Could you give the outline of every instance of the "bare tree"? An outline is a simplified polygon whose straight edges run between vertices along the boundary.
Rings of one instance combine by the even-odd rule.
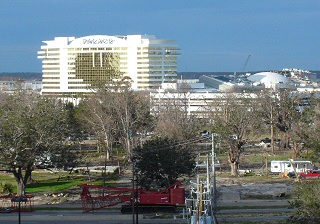
[[[259,118],[257,118],[261,121],[261,125],[260,129],[263,130],[263,126],[262,124],[269,126],[270,130],[271,142],[271,147],[273,155],[275,152],[274,135],[276,126],[279,127],[284,125],[285,124],[280,125],[279,122],[279,100],[277,96],[277,94],[274,90],[266,89],[265,90],[259,93],[257,93],[258,100],[256,105],[257,109],[259,112]],[[284,129],[286,128],[281,128]]]
[[[231,176],[238,176],[238,171],[240,163],[240,157],[244,150],[244,146],[247,142],[247,139],[250,135],[255,129],[256,122],[255,107],[255,103],[256,99],[250,94],[225,94],[225,97],[220,99],[220,103],[211,106],[215,108],[215,113],[211,116],[214,121],[213,131],[221,136],[222,143],[228,147],[228,161],[230,165],[231,169]]]
[[[135,92],[129,87],[131,86],[130,79],[125,78],[120,81],[112,81],[102,84],[91,95],[86,97],[80,105],[78,110],[79,110],[78,117],[83,120],[89,130],[96,134],[100,145],[106,149],[108,158],[109,158],[110,148],[113,141],[119,141],[130,157],[133,146],[139,142],[135,139],[139,137],[136,133],[147,128],[150,120],[149,100],[143,92]]]
[[[115,131],[120,142],[129,155],[131,156],[133,147],[136,146],[133,144],[138,144],[138,141],[134,138],[138,138],[137,133],[142,130],[146,129],[150,122],[150,112],[148,95],[147,95],[142,92],[136,92],[131,89],[129,82],[124,81],[115,86],[113,90],[108,93],[110,98],[109,104],[114,121],[115,125]]]
[[[193,139],[198,137],[200,131],[203,126],[202,118],[191,111],[190,110],[190,86],[186,85],[182,85],[177,91],[175,91],[160,93],[159,94],[158,98],[154,96],[150,98],[152,102],[153,114],[155,114],[155,131],[157,135],[173,139],[182,140],[188,140]]]
[[[291,127],[288,131],[289,136],[292,143],[292,148],[294,153],[294,157],[297,158],[302,156],[301,153],[305,148],[309,148],[314,149],[317,151],[319,142],[318,138],[319,122],[319,106],[317,98],[312,94],[299,94],[294,97],[294,109],[290,115],[291,121]]]
[[[81,123],[82,127],[89,133],[94,134],[97,140],[99,149],[106,152],[106,159],[109,160],[110,156],[111,145],[112,143],[114,131],[114,121],[112,117],[111,110],[108,99],[105,94],[97,93],[90,96],[85,99],[84,98],[76,109],[77,113],[76,112],[77,118]]]
[[[306,109],[309,111],[310,110],[311,111],[306,113],[310,121],[308,122],[304,122],[303,129],[303,131],[307,134],[303,137],[304,141],[304,147],[306,150],[305,155],[311,160],[315,162],[320,162],[320,141],[319,137],[320,133],[320,106],[319,101],[316,97],[312,97],[311,106],[312,107]]]
[[[305,144],[305,142],[308,138],[308,134],[314,119],[315,119],[313,110],[314,106],[309,104],[307,98],[310,98],[304,93],[295,93],[291,91],[284,90],[274,91],[266,90],[259,95],[259,104],[256,105],[259,107],[259,117],[265,124],[270,125],[271,131],[270,130],[272,150],[274,154],[274,133],[275,129],[281,133],[282,133],[284,141],[283,148],[289,149],[293,149],[293,156],[296,158],[300,156],[300,152]]]

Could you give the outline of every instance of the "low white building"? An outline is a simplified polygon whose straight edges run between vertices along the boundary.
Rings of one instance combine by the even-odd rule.
[[[212,88],[216,89],[221,92],[226,92],[234,89],[235,87],[235,85],[234,84],[229,81],[231,81],[228,77],[224,76],[218,76],[214,77],[205,75],[203,75],[199,77],[199,81],[205,84],[203,85],[207,88]]]
[[[157,113],[169,105],[174,105],[183,108],[188,115],[192,115],[196,116],[200,118],[207,118],[212,116],[212,113],[218,113],[223,111],[223,102],[227,99],[231,97],[238,98],[238,99],[249,98],[253,100],[257,99],[257,95],[254,93],[232,93],[210,92],[205,90],[192,92],[164,91],[163,89],[159,89],[159,91],[150,92],[151,111],[156,114]]]
[[[42,89],[42,81],[38,80],[26,80],[24,81],[0,81],[0,91],[9,93],[21,90],[23,90],[35,92],[40,92]]]

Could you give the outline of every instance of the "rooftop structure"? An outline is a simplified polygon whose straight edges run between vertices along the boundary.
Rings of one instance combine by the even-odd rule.
[[[214,88],[220,91],[228,91],[234,88],[234,84],[230,83],[231,79],[225,76],[209,77],[211,76],[204,75],[199,77],[199,81],[204,83],[205,87],[210,88]]]

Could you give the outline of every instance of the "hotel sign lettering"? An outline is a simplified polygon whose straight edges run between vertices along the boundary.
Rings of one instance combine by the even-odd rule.
[[[112,44],[116,41],[113,39],[83,39],[83,44]]]

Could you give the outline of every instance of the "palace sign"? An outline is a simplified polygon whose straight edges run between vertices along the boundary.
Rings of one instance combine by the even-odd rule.
[[[83,44],[112,44],[116,41],[114,39],[110,39],[104,38],[106,39],[83,39]]]

